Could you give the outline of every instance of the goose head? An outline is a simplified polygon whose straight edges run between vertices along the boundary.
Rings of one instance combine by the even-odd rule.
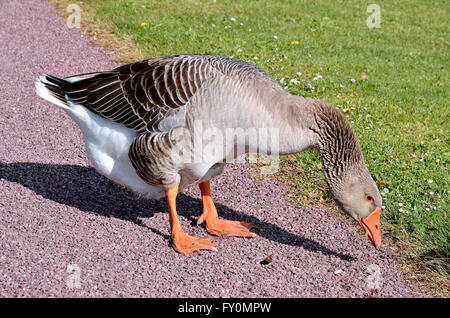
[[[346,213],[358,222],[374,245],[378,249],[381,245],[380,218],[382,202],[381,196],[377,187],[364,163],[356,165],[354,165],[345,172],[342,177],[337,179],[330,183],[330,190],[334,199],[339,207]]]

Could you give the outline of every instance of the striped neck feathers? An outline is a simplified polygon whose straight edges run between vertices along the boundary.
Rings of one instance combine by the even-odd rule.
[[[329,181],[335,179],[341,179],[348,170],[353,167],[364,165],[364,159],[356,136],[350,124],[340,111],[329,105],[323,102],[317,101],[312,101],[313,119],[314,119],[310,128],[316,135],[316,143],[315,147],[318,149],[322,162],[326,179]]]

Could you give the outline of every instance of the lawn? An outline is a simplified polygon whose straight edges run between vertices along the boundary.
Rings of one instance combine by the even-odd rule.
[[[366,21],[369,16],[367,1],[237,1],[211,0],[167,1],[121,0],[114,1],[84,0],[79,3],[84,12],[81,17],[83,23],[95,25],[95,37],[111,34],[120,41],[127,41],[142,54],[130,54],[128,59],[185,53],[210,53],[247,60],[270,74],[293,94],[320,99],[338,107],[351,122],[360,141],[366,162],[383,195],[384,205],[382,221],[385,225],[385,234],[401,248],[404,259],[421,270],[431,269],[447,289],[450,275],[449,254],[450,248],[449,183],[449,52],[448,23],[450,8],[448,1],[379,1],[381,22],[378,28],[369,28]],[[290,183],[293,197],[299,204],[314,205],[331,210],[336,209],[327,192],[321,171],[319,158],[315,150],[283,158],[280,170],[276,177]],[[51,0],[65,6],[66,0]]]

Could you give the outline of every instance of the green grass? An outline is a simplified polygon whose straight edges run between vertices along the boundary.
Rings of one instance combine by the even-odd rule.
[[[360,141],[366,162],[381,191],[388,189],[389,193],[384,196],[383,220],[389,236],[412,247],[408,251],[412,261],[418,263],[430,256],[439,260],[448,279],[450,242],[449,191],[449,53],[448,22],[450,7],[448,1],[380,1],[382,28],[369,29],[366,24],[368,1],[246,1],[202,0],[176,1],[119,0],[115,1],[83,0],[83,4],[95,8],[95,21],[119,37],[131,37],[135,45],[148,57],[184,53],[209,53],[233,57],[250,61],[280,81],[283,77],[291,93],[320,99],[340,108],[352,124]],[[326,205],[331,205],[319,166],[320,161],[315,150],[283,158],[279,177],[290,182],[299,201],[308,204],[321,201]],[[299,83],[289,83],[294,77]],[[314,81],[318,73],[322,79]]]

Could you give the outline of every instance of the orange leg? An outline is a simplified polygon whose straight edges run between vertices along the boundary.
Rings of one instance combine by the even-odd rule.
[[[183,231],[180,224],[177,213],[176,208],[176,198],[178,191],[177,187],[176,189],[166,190],[166,196],[167,200],[169,209],[169,217],[171,236],[172,243],[173,247],[176,251],[184,254],[188,254],[196,250],[204,249],[208,250],[217,251],[217,250],[213,245],[210,239],[206,238],[201,238],[187,235]]]
[[[207,231],[212,235],[221,236],[253,237],[256,237],[256,235],[248,230],[253,226],[251,224],[244,222],[223,220],[218,218],[218,214],[215,206],[212,199],[210,191],[210,181],[206,181],[199,184],[202,196],[203,206],[203,212],[199,219],[198,218],[197,224],[201,224],[205,222]]]

